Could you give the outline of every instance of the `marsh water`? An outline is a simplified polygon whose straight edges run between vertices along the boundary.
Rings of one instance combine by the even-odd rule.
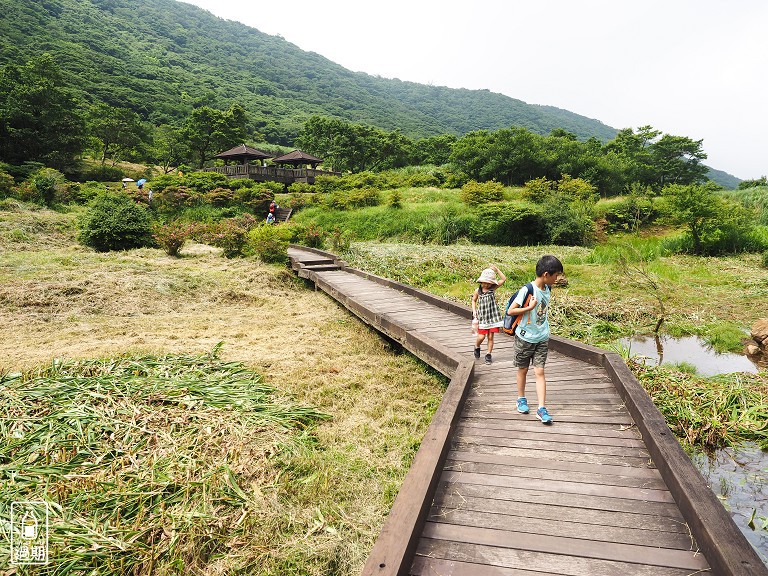
[[[764,563],[768,566],[768,487],[768,452],[762,451],[756,444],[746,443],[738,447],[722,449],[710,455],[702,453],[693,455],[692,460],[714,493],[730,513],[735,523],[757,551]]]
[[[692,461],[714,493],[721,501],[737,525],[757,551],[764,563],[768,566],[768,454],[753,443],[746,443],[738,447],[718,450],[711,454],[699,453],[692,455]],[[630,349],[630,356],[643,356],[647,364],[658,365],[684,362],[695,366],[698,375],[705,376],[737,372],[754,372],[766,368],[743,355],[730,353],[722,354],[717,353],[696,337],[677,338],[645,336],[622,340],[622,344]]]
[[[685,362],[696,367],[696,374],[703,376],[712,376],[718,374],[737,372],[748,372],[753,373],[758,371],[758,364],[754,362],[744,355],[731,353],[718,353],[694,336],[680,338],[645,336],[637,336],[631,339],[623,339],[621,344],[629,348],[630,356],[641,356],[646,358],[646,363],[657,365]]]

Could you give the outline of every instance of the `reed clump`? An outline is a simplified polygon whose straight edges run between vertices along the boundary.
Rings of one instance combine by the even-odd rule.
[[[764,450],[768,449],[768,373],[749,374],[743,373],[704,378],[684,372],[668,370],[644,364],[641,359],[629,359],[628,364],[664,416],[669,426],[687,449],[697,448],[708,450],[736,444],[745,441],[754,441]]]

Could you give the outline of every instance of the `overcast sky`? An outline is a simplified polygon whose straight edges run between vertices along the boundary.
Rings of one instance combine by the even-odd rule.
[[[392,0],[374,3],[363,0],[293,0],[283,3],[246,0],[185,0],[226,19],[236,20],[271,35],[279,35],[306,51],[313,51],[349,69],[384,77],[457,88],[486,89],[531,103],[556,106],[598,120],[614,128],[637,127],[649,124],[665,133],[703,140],[708,165],[744,179],[757,178],[768,173],[768,0],[479,0],[472,9],[465,0]]]

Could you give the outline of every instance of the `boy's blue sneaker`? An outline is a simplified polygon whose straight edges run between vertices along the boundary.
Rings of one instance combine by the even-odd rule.
[[[549,414],[546,407],[539,407],[536,412],[536,416],[545,424],[551,424],[553,420]]]
[[[529,408],[527,403],[527,399],[525,397],[521,397],[517,399],[517,411],[522,414],[528,414],[529,412]]]

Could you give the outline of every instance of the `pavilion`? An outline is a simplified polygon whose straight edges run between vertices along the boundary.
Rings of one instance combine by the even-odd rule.
[[[316,169],[317,165],[324,161],[320,158],[316,157],[299,150],[295,150],[278,158],[273,158],[272,162],[275,164],[289,164],[295,167],[310,165],[312,169]]]
[[[261,161],[273,157],[272,155],[244,144],[242,144],[215,155],[215,158],[223,159],[228,166],[230,160],[246,165],[253,160]]]

